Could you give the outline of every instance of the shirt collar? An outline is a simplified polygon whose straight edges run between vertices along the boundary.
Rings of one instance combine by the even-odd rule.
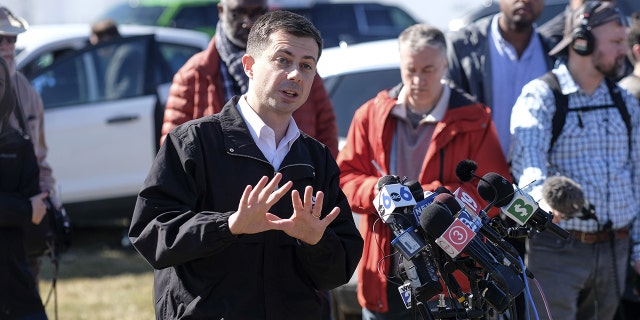
[[[246,100],[246,95],[242,95],[238,101],[237,108],[247,124],[251,135],[256,144],[261,144],[260,140],[265,137],[266,134],[270,133],[273,137],[274,135],[273,129],[266,125],[256,112],[251,108]],[[289,151],[294,141],[300,136],[300,131],[296,124],[294,119],[291,116],[287,130],[287,131],[280,144],[286,143]]]
[[[556,68],[551,71],[556,75],[561,89],[562,94],[567,95],[577,92],[581,89],[580,88],[571,75],[565,62],[567,61],[563,61],[558,64]]]
[[[442,121],[446,112],[448,108],[448,104],[451,94],[451,90],[446,80],[442,79],[441,82],[443,85],[443,89],[439,99],[434,109],[421,120],[420,123],[433,123]],[[396,105],[392,110],[392,114],[399,118],[407,119],[406,95],[407,87],[403,86],[400,91]]]
[[[536,24],[533,25],[533,31],[531,34],[529,43],[522,54],[521,58],[518,58],[516,51],[512,45],[504,39],[500,31],[499,26],[499,19],[502,15],[502,13],[497,13],[493,18],[490,27],[490,38],[493,39],[494,47],[501,55],[506,55],[513,61],[522,60],[526,59],[532,55],[535,50],[534,49],[542,46],[538,37],[537,38]]]

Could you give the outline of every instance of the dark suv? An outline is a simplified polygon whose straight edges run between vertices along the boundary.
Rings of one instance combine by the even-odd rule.
[[[283,5],[279,5],[277,1],[271,1],[271,10],[288,10],[305,16],[310,19],[320,31],[324,40],[324,47],[332,47],[348,44],[393,38],[397,37],[402,30],[418,21],[400,7],[370,2],[351,2],[331,3],[325,2],[301,5],[296,2],[288,1]],[[218,18],[217,6],[218,0],[182,0],[169,2],[160,0],[141,0],[134,3],[127,1],[118,4],[99,16],[103,18],[111,18],[120,24],[133,24],[154,25],[201,30],[213,35]]]
[[[342,2],[340,3],[315,3],[309,6],[301,7],[281,7],[273,6],[272,9],[279,9],[291,11],[302,15],[311,20],[321,33],[325,47],[343,46],[349,44],[394,38],[407,27],[419,22],[400,7],[371,2]]]

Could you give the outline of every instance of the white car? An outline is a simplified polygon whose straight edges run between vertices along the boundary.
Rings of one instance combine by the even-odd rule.
[[[130,218],[136,198],[157,151],[161,123],[169,88],[174,74],[191,56],[207,47],[211,37],[204,33],[188,30],[123,25],[119,27],[123,38],[94,46],[87,45],[91,26],[83,25],[49,25],[33,26],[27,31],[19,35],[16,45],[16,65],[29,79],[43,99],[45,110],[45,133],[49,150],[48,159],[58,183],[60,197],[73,221],[78,225]],[[115,68],[110,64],[120,53],[127,50],[136,52],[130,60],[125,60],[121,68]],[[118,93],[113,88],[120,86]]]
[[[344,47],[334,47],[323,50],[317,68],[324,81],[327,91],[333,104],[337,120],[340,148],[344,145],[346,136],[355,110],[367,101],[373,98],[382,90],[393,87],[401,82],[398,39],[390,39],[357,44]],[[333,315],[336,320],[361,319],[361,308],[357,300],[357,270],[348,283],[331,291],[331,300]],[[359,214],[353,213],[354,219],[357,227],[359,224]]]
[[[318,73],[323,78],[325,86],[332,102],[336,116],[339,139],[339,147],[342,148],[355,110],[367,101],[375,97],[379,91],[395,86],[401,82],[400,72],[399,68],[400,64],[398,43],[398,39],[389,39],[356,44],[343,47],[334,47],[323,50],[317,66]]]

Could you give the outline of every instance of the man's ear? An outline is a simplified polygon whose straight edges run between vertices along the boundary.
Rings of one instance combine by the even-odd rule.
[[[249,77],[248,78],[252,79],[253,75],[253,71],[252,68],[254,64],[255,61],[253,57],[247,54],[244,54],[242,58],[242,62],[244,69],[245,74]]]
[[[636,63],[639,62],[640,62],[640,44],[634,44],[631,49],[633,57],[635,58]]]

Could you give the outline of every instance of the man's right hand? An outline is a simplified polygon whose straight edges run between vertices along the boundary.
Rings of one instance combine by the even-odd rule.
[[[230,232],[235,235],[242,234],[253,234],[269,230],[275,229],[276,225],[275,220],[280,218],[268,212],[274,204],[280,200],[290,189],[293,184],[290,180],[278,189],[277,187],[282,177],[282,173],[277,173],[267,185],[268,177],[262,177],[255,187],[248,185],[245,189],[239,204],[238,210],[230,216],[228,221]]]
[[[47,204],[44,202],[48,195],[48,192],[43,192],[30,198],[32,210],[32,223],[39,225],[42,220],[47,212]]]

